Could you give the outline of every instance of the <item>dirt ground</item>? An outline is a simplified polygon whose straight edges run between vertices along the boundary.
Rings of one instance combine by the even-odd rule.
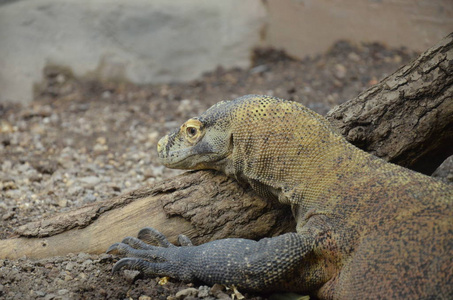
[[[217,70],[191,82],[140,86],[126,83],[109,83],[74,77],[67,69],[49,66],[44,70],[45,80],[36,90],[36,101],[26,106],[0,103],[0,238],[4,239],[14,235],[14,228],[28,222],[40,219],[96,201],[101,201],[175,175],[181,172],[167,169],[158,164],[155,147],[159,138],[189,118],[198,114],[216,102],[248,94],[267,94],[300,102],[323,115],[334,106],[351,98],[410,61],[416,54],[406,49],[389,49],[379,44],[353,45],[346,42],[338,42],[326,53],[297,61],[278,51],[261,49],[254,53],[254,65],[249,69]],[[24,258],[17,260],[0,260],[0,299],[173,299],[228,299],[231,293],[218,286],[211,287],[182,283],[171,279],[165,284],[159,284],[159,279],[142,278],[135,272],[121,272],[112,276],[111,269],[117,258],[107,254],[95,255],[77,253],[72,255],[36,260]],[[247,299],[267,299],[270,295],[244,294]]]

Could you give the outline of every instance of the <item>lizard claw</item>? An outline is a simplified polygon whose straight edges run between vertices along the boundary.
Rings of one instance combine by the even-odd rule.
[[[118,251],[118,247],[120,243],[114,243],[116,244],[112,244],[107,250],[106,253],[109,254],[119,254]]]
[[[112,270],[112,274],[119,272],[123,267],[126,267],[130,269],[134,269],[134,267],[132,266],[136,265],[137,260],[140,260],[136,258],[124,258],[120,260],[113,266]]]
[[[150,243],[158,242],[159,246],[167,248],[176,246],[171,243],[170,243],[166,237],[162,233],[155,229],[150,227],[146,227],[146,228],[141,229],[138,234],[138,239]]]

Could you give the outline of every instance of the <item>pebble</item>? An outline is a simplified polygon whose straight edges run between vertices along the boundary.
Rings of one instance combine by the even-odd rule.
[[[48,293],[50,294],[46,294],[44,298],[44,300],[51,300],[56,298],[56,294],[52,293]]]
[[[96,196],[94,194],[90,193],[88,194],[83,198],[83,202],[86,203],[91,203],[95,201],[96,201]]]
[[[69,291],[68,289],[61,289],[57,291],[57,294],[61,296],[62,295],[64,295],[70,292]]]
[[[72,271],[74,268],[75,264],[72,262],[68,262],[68,263],[65,268],[67,271]]]
[[[61,207],[67,207],[68,201],[65,199],[60,199],[62,200],[58,201],[58,206]]]
[[[337,64],[333,67],[335,68],[334,75],[339,79],[344,79],[346,75],[347,71],[346,67],[342,64]]]
[[[348,59],[349,59],[354,62],[358,62],[362,59],[360,57],[357,53],[353,52],[350,52],[348,55]]]
[[[191,287],[192,288],[188,288],[178,291],[175,296],[177,300],[178,299],[184,299],[186,297],[190,296],[194,296],[194,297],[198,295],[198,289]]]
[[[84,268],[85,266],[85,268],[91,265],[92,265],[93,261],[90,259],[85,260],[82,264]]]
[[[84,253],[82,252],[78,254],[77,257],[78,259],[77,260],[78,262],[82,262],[90,258],[90,254]]]
[[[81,272],[77,275],[77,277],[78,279],[83,282],[87,280],[88,277],[85,273]]]
[[[208,297],[210,294],[210,287],[202,285],[198,289],[198,297],[203,298]]]
[[[139,278],[140,274],[141,275],[139,271],[133,270],[124,270],[123,272],[125,280],[130,284],[131,284],[136,281],[135,280]]]
[[[35,292],[36,296],[41,297],[45,297],[46,295],[46,293],[40,290],[36,291]]]
[[[93,176],[87,176],[79,179],[86,187],[93,187],[101,182],[101,179],[99,177]]]

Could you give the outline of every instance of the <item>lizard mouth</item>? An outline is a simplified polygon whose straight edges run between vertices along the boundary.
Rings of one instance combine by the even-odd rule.
[[[189,149],[182,149],[180,150],[170,151],[166,153],[164,152],[166,151],[159,152],[158,156],[161,163],[165,166],[169,168],[179,168],[188,167],[186,163],[186,162],[195,155],[191,155],[187,153]]]
[[[170,151],[165,151],[165,146],[164,149],[159,149],[158,156],[161,163],[165,166],[169,168],[186,169],[193,169],[205,160],[206,158],[211,157],[216,154],[213,152],[204,152],[202,156],[196,151],[192,148],[188,148]]]

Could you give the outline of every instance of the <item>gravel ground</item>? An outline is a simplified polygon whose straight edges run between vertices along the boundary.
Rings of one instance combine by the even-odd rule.
[[[35,102],[25,106],[0,103],[0,238],[4,239],[13,235],[15,227],[96,201],[101,201],[175,175],[181,172],[163,168],[157,161],[155,146],[159,138],[190,117],[198,114],[219,100],[230,99],[246,94],[267,94],[300,102],[323,115],[335,105],[350,99],[412,59],[417,55],[405,49],[389,49],[379,44],[353,45],[346,42],[338,42],[327,53],[297,61],[278,51],[262,49],[255,52],[253,68],[245,70],[237,69],[225,70],[220,68],[193,82],[139,86],[126,83],[109,83],[77,78],[64,68],[49,67],[44,70],[45,80],[36,90]],[[162,286],[157,279],[142,278],[135,272],[127,272],[116,275],[109,273],[116,259],[109,255],[91,255],[83,253],[40,260],[21,259],[17,260],[0,260],[0,298],[9,299],[190,299],[225,299],[232,291],[223,291],[218,285],[213,288],[182,283],[172,280]],[[246,295],[246,299],[266,299],[265,295]]]

